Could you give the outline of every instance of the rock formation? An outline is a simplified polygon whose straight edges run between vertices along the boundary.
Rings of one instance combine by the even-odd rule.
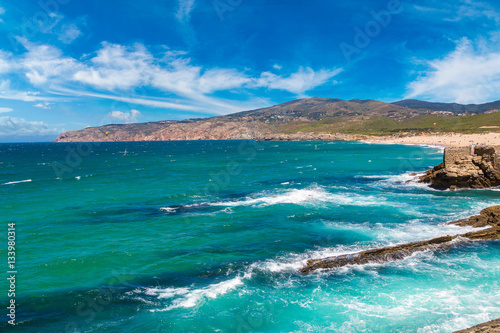
[[[444,163],[440,164],[428,171],[419,179],[425,183],[429,183],[431,187],[438,189],[479,188],[491,187],[500,185],[500,159],[497,151],[498,147],[488,146],[449,147],[444,150]]]
[[[483,210],[480,214],[466,219],[456,221],[449,223],[461,226],[486,227],[489,226],[489,228],[454,236],[445,236],[423,241],[406,244],[390,247],[374,249],[352,254],[349,254],[326,258],[309,260],[306,265],[300,271],[304,274],[310,273],[318,269],[329,269],[342,267],[348,265],[360,265],[372,263],[379,263],[400,260],[414,253],[429,250],[447,249],[452,245],[451,241],[455,240],[460,237],[464,239],[475,240],[487,240],[500,239],[500,206],[494,206]]]
[[[500,319],[496,319],[470,328],[454,332],[455,333],[496,333],[500,332]]]

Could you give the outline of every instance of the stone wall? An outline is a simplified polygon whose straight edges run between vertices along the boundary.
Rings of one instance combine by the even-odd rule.
[[[444,157],[444,163],[446,168],[451,167],[455,165],[460,164],[464,161],[468,160],[472,161],[473,149],[473,145],[468,147],[449,147],[445,148]]]

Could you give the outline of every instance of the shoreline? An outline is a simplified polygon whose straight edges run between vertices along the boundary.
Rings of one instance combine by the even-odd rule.
[[[381,137],[369,136],[362,142],[380,144],[396,144],[419,145],[424,145],[444,147],[455,147],[477,145],[500,146],[500,133],[494,132],[488,132],[490,133],[474,134],[446,133],[440,133],[429,135],[397,136],[383,136]]]

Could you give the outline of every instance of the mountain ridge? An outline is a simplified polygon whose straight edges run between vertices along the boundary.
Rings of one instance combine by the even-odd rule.
[[[475,104],[465,105],[453,103],[436,103],[413,100],[406,100],[390,103],[369,99],[363,100],[357,99],[345,100],[333,98],[314,97],[294,100],[265,108],[239,112],[227,115],[206,118],[190,119],[178,121],[168,120],[144,123],[124,124],[111,124],[62,133],[54,142],[130,141],[200,140],[249,139],[271,139],[277,136],[296,135],[301,133],[318,134],[372,134],[377,135],[404,132],[439,130],[449,131],[454,129],[458,131],[479,129],[481,124],[490,125],[492,121],[496,123],[500,113],[486,114],[500,109],[500,101],[477,105]],[[452,107],[456,111],[449,111]],[[444,110],[439,110],[441,105]]]

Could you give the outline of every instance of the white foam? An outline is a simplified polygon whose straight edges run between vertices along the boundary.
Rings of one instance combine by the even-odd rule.
[[[160,311],[167,311],[178,308],[190,308],[196,306],[205,298],[209,298],[214,299],[229,292],[230,291],[244,284],[243,280],[251,277],[251,273],[247,273],[242,276],[238,276],[234,278],[215,284],[210,285],[206,287],[198,289],[194,288],[167,288],[163,289],[157,288],[148,288],[143,292],[148,295],[156,296],[160,299],[173,299],[170,305],[163,309],[150,310],[153,312]]]
[[[33,181],[31,179],[27,179],[27,180],[14,181],[5,183],[1,185],[8,185],[22,183],[29,182]]]
[[[162,207],[158,210],[163,211],[170,212],[174,212],[178,209],[175,208],[169,207]]]
[[[377,234],[376,241],[366,244],[339,245],[332,247],[321,247],[315,250],[310,250],[303,253],[289,253],[283,256],[252,264],[250,268],[268,271],[275,273],[281,272],[296,272],[306,265],[308,260],[340,256],[340,255],[353,254],[376,248],[394,246],[412,242],[421,241],[443,236],[453,236],[467,233],[473,231],[479,231],[486,228],[461,227],[447,224],[431,225],[420,223],[412,223],[408,225],[397,226],[393,228],[386,227],[381,224],[374,225],[371,229]],[[344,224],[344,228],[356,230],[366,231],[368,224]],[[406,265],[409,264],[408,260],[415,262],[421,262],[423,258],[420,251],[406,258]],[[468,240],[459,237],[451,243],[457,243]],[[339,271],[351,270],[355,265],[339,269]],[[382,264],[373,264],[364,266],[384,265]],[[363,269],[363,266],[357,266],[357,269]],[[337,223],[336,229],[337,231],[339,226]]]
[[[312,186],[304,189],[293,189],[285,191],[276,191],[273,193],[265,192],[253,197],[247,197],[243,200],[209,203],[209,205],[216,206],[228,206],[232,207],[239,206],[257,206],[262,207],[280,204],[313,205],[324,204],[349,205],[352,206],[382,206],[387,199],[373,196],[365,196],[353,193],[347,193],[337,194],[331,193],[318,186]],[[391,203],[392,206],[399,204]]]

